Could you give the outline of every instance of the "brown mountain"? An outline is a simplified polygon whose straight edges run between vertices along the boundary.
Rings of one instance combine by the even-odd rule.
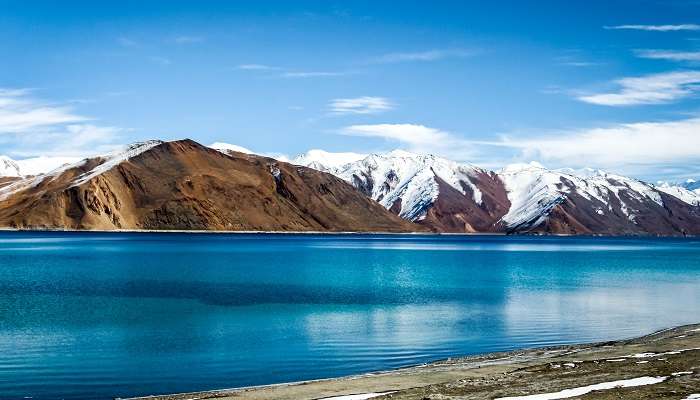
[[[393,214],[342,180],[329,174],[259,156],[233,152],[225,154],[189,140],[171,142],[149,142],[133,145],[123,153],[89,159],[42,176],[20,180],[0,187],[0,225],[18,228],[119,229],[175,229],[287,231],[415,231],[422,228]]]

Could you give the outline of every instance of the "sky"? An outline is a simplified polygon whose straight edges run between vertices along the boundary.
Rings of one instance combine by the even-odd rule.
[[[401,149],[438,155],[496,170],[509,163],[537,161],[548,167],[600,168],[652,181],[700,177],[700,7],[697,0],[637,1],[489,1],[146,1],[0,1],[0,153],[18,159],[41,156],[86,156],[108,151],[127,143],[156,138],[166,140],[190,138],[204,144],[228,142],[267,154],[291,157],[311,149],[367,153]]]

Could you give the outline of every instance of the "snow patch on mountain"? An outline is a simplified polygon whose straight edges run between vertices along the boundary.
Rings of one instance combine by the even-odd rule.
[[[34,186],[38,185],[43,179],[36,179],[39,177],[31,179],[23,179],[12,183],[1,188],[0,189],[0,201],[4,201],[10,196],[14,194]]]
[[[62,166],[75,163],[82,159],[79,157],[65,157],[57,156],[55,157],[41,156],[17,161],[23,176],[33,176],[47,173]]]
[[[352,152],[329,152],[318,149],[313,149],[299,155],[292,160],[291,163],[308,167],[325,172],[332,170],[335,170],[347,164],[359,161],[367,157],[367,154],[356,153]]]
[[[225,155],[229,151],[233,151],[248,154],[255,154],[253,151],[246,148],[238,145],[221,142],[215,142],[208,146],[213,149],[223,152]]]
[[[0,201],[7,199],[10,196],[14,194],[37,186],[47,179],[53,179],[69,169],[80,166],[88,160],[84,159],[76,163],[70,164],[65,164],[47,173],[34,176],[26,177],[11,184],[0,188]]]
[[[102,174],[110,170],[119,164],[147,151],[156,146],[164,143],[163,141],[157,140],[150,140],[148,141],[135,143],[127,146],[123,149],[117,150],[106,155],[99,157],[103,159],[103,162],[91,170],[77,177],[72,186],[78,186],[97,176]]]
[[[74,163],[81,159],[78,157],[56,157],[42,156],[18,160],[14,160],[6,156],[0,156],[0,177],[18,177],[33,176],[47,173],[63,165]]]
[[[688,204],[696,206],[700,206],[700,189],[690,190],[683,186],[675,186],[670,184],[666,182],[661,182],[655,186],[656,189],[663,192],[675,197]]]
[[[16,161],[6,156],[0,156],[0,177],[21,177],[20,167]]]
[[[20,171],[22,171],[22,161],[26,161],[28,166],[23,169],[26,171],[31,171],[31,173],[23,174],[22,179],[4,187],[0,188],[0,201],[7,199],[11,195],[35,187],[47,179],[53,179],[57,177],[67,170],[81,166],[88,160],[86,159],[78,159],[70,157],[40,157],[21,161],[17,163],[20,165]],[[58,164],[58,166],[46,171],[48,169]],[[34,163],[35,160],[40,162]],[[71,162],[63,162],[65,161],[73,161]]]

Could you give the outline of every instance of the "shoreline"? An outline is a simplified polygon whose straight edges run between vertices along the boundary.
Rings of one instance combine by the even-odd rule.
[[[336,400],[376,398],[381,399],[451,399],[454,394],[460,399],[496,398],[553,392],[613,381],[653,376],[664,378],[655,385],[600,391],[601,399],[608,399],[607,394],[627,390],[635,396],[622,398],[646,399],[646,391],[654,399],[681,399],[679,391],[689,391],[687,395],[700,393],[700,323],[659,330],[639,337],[614,341],[543,347],[452,358],[398,369],[332,378],[183,393],[134,397],[127,400],[262,399],[319,399]],[[667,397],[658,390],[665,390],[674,396]],[[491,382],[491,389],[485,386]]]
[[[464,236],[468,237],[475,236],[514,237],[560,237],[583,238],[645,238],[692,239],[700,237],[693,235],[637,235],[572,234],[550,233],[545,234],[539,233],[515,233],[493,232],[396,232],[370,231],[265,231],[205,230],[167,229],[86,229],[50,228],[32,229],[24,228],[0,227],[0,232],[30,232],[77,233],[170,233],[185,234],[258,235],[317,235],[321,236],[328,235],[346,236],[355,235],[416,236]]]
[[[510,235],[506,233],[495,233],[491,232],[477,233],[422,232],[394,232],[372,231],[256,231],[212,230],[193,230],[167,229],[163,230],[157,229],[116,229],[110,230],[88,229],[30,229],[1,227],[0,232],[52,232],[67,233],[71,232],[84,233],[181,233],[204,234],[263,234],[282,235],[286,234],[295,235],[405,235],[428,236],[539,236],[537,235]],[[538,235],[541,236],[577,236],[575,235],[560,235]]]

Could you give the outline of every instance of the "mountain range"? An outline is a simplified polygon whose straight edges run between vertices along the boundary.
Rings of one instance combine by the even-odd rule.
[[[548,169],[537,163],[509,165],[497,172],[427,154],[419,154],[398,150],[380,154],[336,153],[312,150],[287,162],[255,154],[239,146],[219,142],[207,147],[190,140],[169,142],[151,141],[134,144],[111,154],[89,158],[43,171],[24,160],[25,166],[7,157],[0,157],[0,225],[13,228],[241,230],[284,231],[348,231],[575,234],[618,235],[661,235],[676,236],[700,234],[700,186],[693,180],[680,184],[650,183],[600,170]]]

